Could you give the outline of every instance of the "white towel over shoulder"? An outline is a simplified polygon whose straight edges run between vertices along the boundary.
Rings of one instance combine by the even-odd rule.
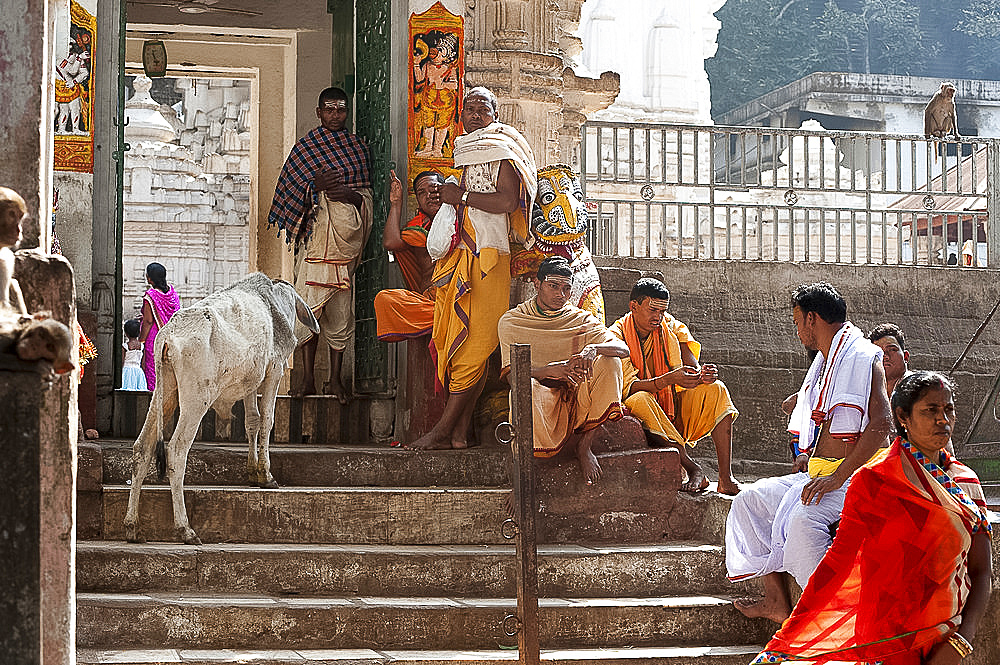
[[[882,350],[867,340],[858,328],[846,321],[831,341],[829,362],[821,353],[816,355],[799,392],[795,408],[789,420],[788,431],[800,437],[800,448],[804,450],[812,449],[814,425],[829,421],[828,429],[831,435],[839,438],[854,437],[864,430],[869,421],[868,406],[871,389],[873,363],[882,358]]]

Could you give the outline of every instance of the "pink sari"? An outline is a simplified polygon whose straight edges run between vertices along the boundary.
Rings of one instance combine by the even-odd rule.
[[[164,293],[155,288],[149,288],[145,293],[143,299],[149,306],[153,316],[153,322],[151,326],[144,345],[142,363],[142,368],[146,378],[148,390],[152,391],[155,386],[154,342],[158,332],[180,308],[179,298],[171,285],[168,292]]]

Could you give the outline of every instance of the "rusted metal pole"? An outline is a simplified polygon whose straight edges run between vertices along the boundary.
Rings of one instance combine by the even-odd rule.
[[[513,445],[513,498],[514,516],[518,527],[516,545],[517,573],[516,577],[518,617],[519,621],[518,645],[521,665],[539,665],[540,657],[538,622],[538,588],[536,526],[537,500],[534,475],[531,384],[531,363],[530,344],[513,344],[511,348],[511,365]]]

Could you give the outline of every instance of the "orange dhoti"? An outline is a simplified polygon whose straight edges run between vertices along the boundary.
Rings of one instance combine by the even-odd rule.
[[[385,289],[375,295],[374,306],[377,323],[377,336],[379,340],[392,343],[430,334],[433,326],[435,302],[426,295],[406,289]]]

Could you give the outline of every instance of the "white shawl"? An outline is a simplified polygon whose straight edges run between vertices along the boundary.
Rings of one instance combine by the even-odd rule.
[[[788,431],[799,438],[799,450],[810,451],[814,445],[815,426],[829,420],[829,434],[838,438],[857,436],[869,423],[868,407],[872,380],[872,366],[876,359],[881,361],[882,350],[868,341],[856,327],[847,321],[835,335],[831,343],[829,363],[821,352],[813,360],[800,389],[795,407],[789,420]]]

